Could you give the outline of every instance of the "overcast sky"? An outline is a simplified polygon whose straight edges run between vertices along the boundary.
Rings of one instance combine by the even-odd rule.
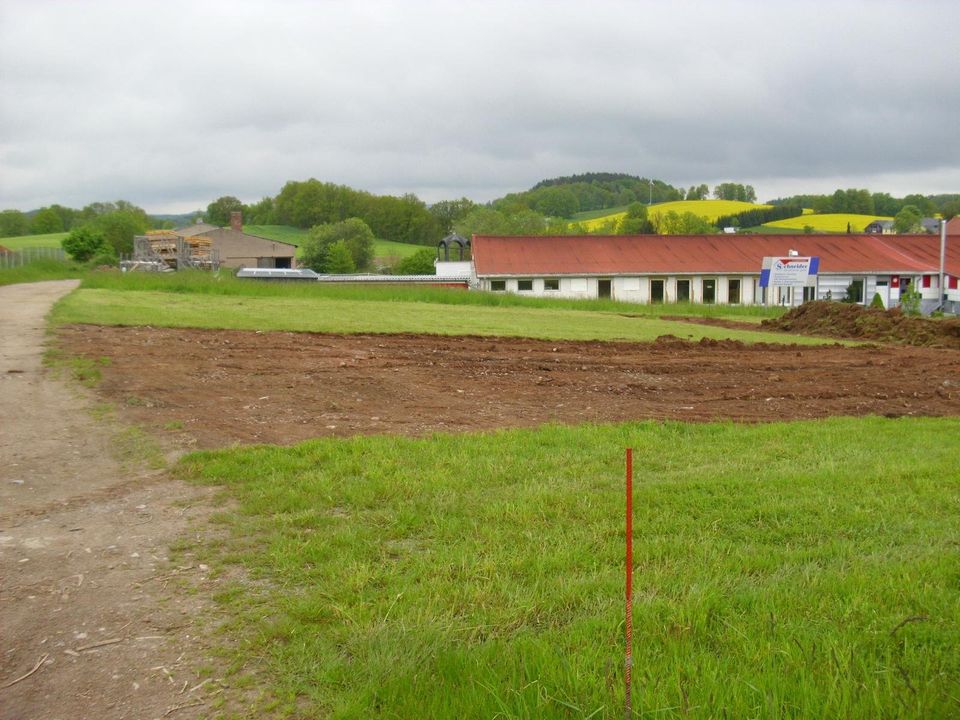
[[[248,202],[277,194],[285,182],[313,177],[381,194],[415,193],[428,202],[465,196],[480,202],[530,187],[543,178],[593,171],[616,171],[658,178],[678,186],[731,180],[754,185],[760,199],[853,186],[900,194],[960,192],[960,3],[955,0],[869,1],[642,2],[513,0],[509,2],[397,2],[94,1],[0,0],[0,208],[28,210],[56,202],[77,208],[94,201],[127,199],[153,212],[185,212],[229,194]]]

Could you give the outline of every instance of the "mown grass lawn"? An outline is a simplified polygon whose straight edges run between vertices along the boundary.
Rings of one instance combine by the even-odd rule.
[[[258,282],[236,278],[228,273],[213,274],[194,271],[183,271],[175,273],[94,273],[85,278],[84,289],[104,289],[114,291],[155,291],[175,294],[196,295],[198,300],[210,295],[254,297],[323,298],[363,302],[375,300],[424,303],[436,305],[460,305],[498,307],[562,309],[655,316],[670,315],[735,318],[749,321],[780,316],[786,309],[781,307],[712,305],[688,303],[645,305],[607,300],[582,300],[535,297],[511,293],[469,292],[465,290],[424,286],[337,284],[311,282],[291,283]]]
[[[213,568],[225,617],[224,651],[233,671],[229,682],[266,691],[247,715],[346,718],[623,718],[624,447],[635,448],[634,713],[643,718],[943,718],[960,715],[960,550],[960,419],[872,419],[758,425],[655,423],[547,428],[419,439],[370,437],[198,453],[183,459],[178,472],[193,481],[222,485],[238,509],[218,516],[225,540],[183,546]]]
[[[375,292],[369,298],[315,295],[291,289],[291,295],[229,295],[100,289],[81,289],[58,302],[51,317],[54,323],[71,323],[318,332],[337,333],[412,333],[523,337],[554,339],[651,341],[665,334],[693,340],[730,338],[751,342],[822,344],[827,340],[778,333],[731,329],[664,320],[650,314],[613,312],[546,307],[492,306],[473,304],[444,304],[396,299],[378,299]],[[448,291],[452,300],[457,295],[467,297],[467,291]],[[274,290],[261,285],[265,292]]]

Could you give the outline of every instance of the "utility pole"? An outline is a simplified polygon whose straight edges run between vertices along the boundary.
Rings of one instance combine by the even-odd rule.
[[[649,191],[648,206],[652,206],[652,193],[653,181],[654,180],[650,179],[648,180],[649,184]]]
[[[945,279],[946,238],[947,222],[946,218],[941,218],[940,229],[940,245],[938,290],[941,297],[939,310],[943,311],[945,309],[947,300],[947,292],[944,285]]]

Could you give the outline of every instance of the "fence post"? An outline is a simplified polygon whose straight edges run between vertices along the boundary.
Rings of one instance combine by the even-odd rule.
[[[632,454],[632,448],[626,448],[626,586],[625,661],[625,714],[626,720],[630,720],[632,716],[632,570],[633,561],[632,538],[632,483],[633,477]]]

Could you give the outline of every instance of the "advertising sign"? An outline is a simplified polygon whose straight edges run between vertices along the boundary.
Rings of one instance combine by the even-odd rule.
[[[760,287],[812,287],[816,285],[816,278],[819,267],[819,257],[813,256],[776,256],[764,258],[760,278]]]

